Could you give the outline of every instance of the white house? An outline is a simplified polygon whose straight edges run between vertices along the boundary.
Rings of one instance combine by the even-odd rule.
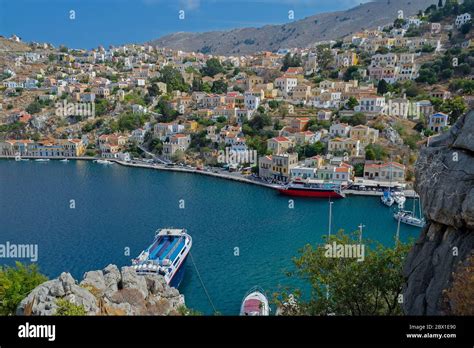
[[[259,107],[260,103],[260,98],[252,94],[248,93],[246,93],[244,98],[244,102],[246,109],[251,110],[255,110]]]
[[[331,136],[336,137],[346,137],[348,136],[351,129],[351,128],[352,127],[345,123],[338,123],[330,125],[330,129],[329,132]]]
[[[276,79],[275,78],[275,83],[276,87],[282,91],[282,92],[287,93],[291,92],[297,85],[298,81],[296,77],[293,77],[283,76]]]
[[[471,21],[471,14],[469,13],[466,13],[459,15],[456,17],[455,24],[456,27],[459,28],[463,25]]]
[[[448,115],[447,115],[443,113],[435,113],[429,117],[428,124],[428,129],[429,129],[434,132],[439,132],[443,130],[443,128],[447,127],[448,125]]]

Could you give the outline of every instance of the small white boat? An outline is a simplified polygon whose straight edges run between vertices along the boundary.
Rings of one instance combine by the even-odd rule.
[[[15,161],[21,161],[21,157],[19,154],[15,156]]]
[[[37,159],[34,161],[39,162],[47,162],[51,160],[49,159]]]
[[[384,191],[383,196],[381,198],[382,203],[390,207],[394,204],[395,200],[394,199],[389,191]]]
[[[269,305],[268,300],[264,294],[262,289],[258,288],[259,287],[255,287],[248,291],[243,300],[241,305],[240,314],[242,316],[269,316],[270,312],[270,308]]]
[[[66,163],[70,161],[66,158],[63,159],[59,161],[62,162]]]
[[[95,160],[94,162],[99,164],[108,165],[114,164],[115,163],[107,160]]]
[[[414,212],[403,210],[401,210],[394,214],[394,218],[402,223],[417,227],[423,227],[425,226],[425,222],[424,218],[418,218],[412,213]]]
[[[404,205],[406,201],[406,198],[403,192],[397,191],[392,194],[392,196],[396,204],[400,206],[400,205]]]

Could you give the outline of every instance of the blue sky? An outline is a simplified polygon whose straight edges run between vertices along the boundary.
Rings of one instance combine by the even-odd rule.
[[[318,13],[348,9],[368,0],[0,0],[0,34],[4,36],[16,34],[26,41],[50,42],[56,45],[63,44],[71,48],[93,48],[101,44],[105,46],[129,43],[141,43],[169,33],[184,31],[198,32],[230,29],[240,27],[257,27],[269,24],[279,24],[288,22],[288,11],[293,10],[296,20]],[[185,20],[180,20],[178,16],[180,10],[185,10]],[[69,19],[70,10],[75,10],[75,20]]]

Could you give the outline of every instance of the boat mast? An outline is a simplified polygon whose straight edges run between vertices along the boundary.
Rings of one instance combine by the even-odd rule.
[[[359,227],[359,232],[360,230],[359,237],[359,244],[362,244],[362,240],[363,228],[366,227],[366,226],[361,223],[358,227]]]
[[[328,242],[329,240],[330,235],[331,237],[332,221],[332,206],[334,202],[331,201],[329,197],[329,224],[328,237]]]

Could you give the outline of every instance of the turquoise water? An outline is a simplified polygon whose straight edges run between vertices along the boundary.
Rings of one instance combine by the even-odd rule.
[[[222,314],[238,314],[242,298],[247,290],[255,285],[262,286],[270,295],[281,286],[299,285],[284,274],[293,267],[291,260],[306,243],[320,243],[328,228],[328,200],[295,199],[294,209],[289,208],[288,197],[281,196],[271,189],[199,175],[124,167],[119,165],[105,166],[85,161],[72,161],[68,163],[0,160],[0,243],[38,244],[39,252],[38,263],[42,272],[51,277],[56,277],[63,271],[69,271],[78,279],[85,271],[103,268],[108,264],[126,265],[153,241],[155,229],[163,227],[186,228],[193,238],[192,254],[216,308]],[[363,236],[392,246],[397,226],[390,209],[382,205],[378,197],[352,197],[333,202],[333,230],[355,231],[360,223],[365,224]],[[180,288],[188,306],[204,313],[213,313],[192,264],[188,259],[185,277]],[[418,237],[419,229],[402,225],[400,234],[402,240]],[[4,259],[0,263],[13,264],[14,260]],[[70,208],[70,200],[75,200],[75,209]],[[180,200],[184,200],[184,209],[180,209]],[[130,248],[130,256],[125,256],[126,248]]]

